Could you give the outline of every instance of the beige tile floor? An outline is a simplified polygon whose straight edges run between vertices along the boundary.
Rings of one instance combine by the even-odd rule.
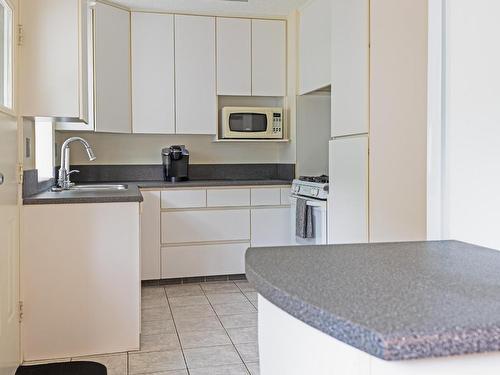
[[[102,363],[107,366],[109,375],[259,375],[259,363],[257,341],[257,294],[247,281],[234,282],[217,282],[151,287],[143,287],[142,292],[142,330],[140,351],[99,356],[72,358],[71,360],[90,360]]]

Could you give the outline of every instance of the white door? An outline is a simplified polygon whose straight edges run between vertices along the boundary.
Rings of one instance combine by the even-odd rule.
[[[217,91],[218,95],[233,95],[250,96],[252,87],[251,80],[252,80],[251,63],[252,56],[251,45],[251,19],[227,18],[217,18]]]
[[[282,207],[278,208],[273,208],[251,209],[251,246],[255,247],[264,246],[285,246],[291,244],[291,236],[290,217],[291,211],[290,207]]]
[[[286,96],[286,91],[286,22],[278,20],[262,20],[252,19],[252,96]]]
[[[367,133],[369,121],[369,80],[370,58],[369,54],[370,18],[369,0],[334,0],[332,4],[332,81],[334,88],[332,92],[332,137],[357,134]]]
[[[175,108],[174,67],[174,24],[173,15],[168,14],[133,12],[131,20],[132,89],[132,103],[133,113],[132,124],[134,133],[155,134],[175,134]]]
[[[332,1],[328,0],[316,0],[308,3],[300,12],[299,33],[300,85],[299,92],[302,95],[323,88],[331,84],[331,31],[331,5]]]
[[[217,114],[216,79],[216,52],[215,17],[175,15],[175,71],[176,99],[176,133],[181,134],[216,134]]]
[[[17,123],[15,118],[0,113],[0,172],[3,176],[3,182],[0,186],[0,375],[12,375],[20,361],[19,348],[19,319],[18,312],[19,290],[19,224],[18,189],[16,167],[18,158],[17,137]]]
[[[94,58],[95,64],[94,69],[95,73],[95,130],[99,132],[120,133],[131,133],[131,93],[130,70],[130,12],[110,5],[98,2],[95,6],[94,15]]]
[[[329,243],[363,243],[368,242],[368,136],[357,136],[337,139],[330,142],[330,190],[328,202]]]

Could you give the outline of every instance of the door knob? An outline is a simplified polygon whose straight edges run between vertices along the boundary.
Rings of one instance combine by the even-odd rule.
[[[1,172],[0,174],[0,185],[3,185],[4,181],[4,176]]]

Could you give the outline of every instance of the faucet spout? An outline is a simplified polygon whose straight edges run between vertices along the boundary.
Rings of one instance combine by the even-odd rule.
[[[74,142],[80,142],[84,147],[86,151],[90,161],[95,161],[96,157],[89,143],[84,139],[80,137],[70,137],[62,144],[61,151],[61,166],[59,170],[58,181],[58,186],[62,189],[68,189],[71,187],[70,174],[71,174],[70,167],[70,144]]]

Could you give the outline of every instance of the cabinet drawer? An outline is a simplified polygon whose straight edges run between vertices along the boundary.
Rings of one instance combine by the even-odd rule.
[[[290,205],[290,200],[291,188],[281,188],[281,205]]]
[[[250,189],[215,189],[213,190],[207,190],[207,206],[211,207],[250,206]]]
[[[248,242],[239,244],[222,244],[204,245],[184,246],[164,247],[161,254],[162,276],[163,279],[172,278],[206,276],[235,274],[241,274],[245,273],[245,255],[246,249],[250,246]]]
[[[260,206],[281,205],[281,188],[256,188],[251,190],[251,206]]]
[[[214,210],[192,211],[163,212],[161,221],[162,231],[162,243],[166,244],[179,243],[221,241],[244,240],[250,240],[250,209],[243,209],[241,210]]]
[[[169,190],[161,192],[161,207],[173,209],[174,208],[201,208],[206,207],[206,189],[200,189],[198,190]]]

